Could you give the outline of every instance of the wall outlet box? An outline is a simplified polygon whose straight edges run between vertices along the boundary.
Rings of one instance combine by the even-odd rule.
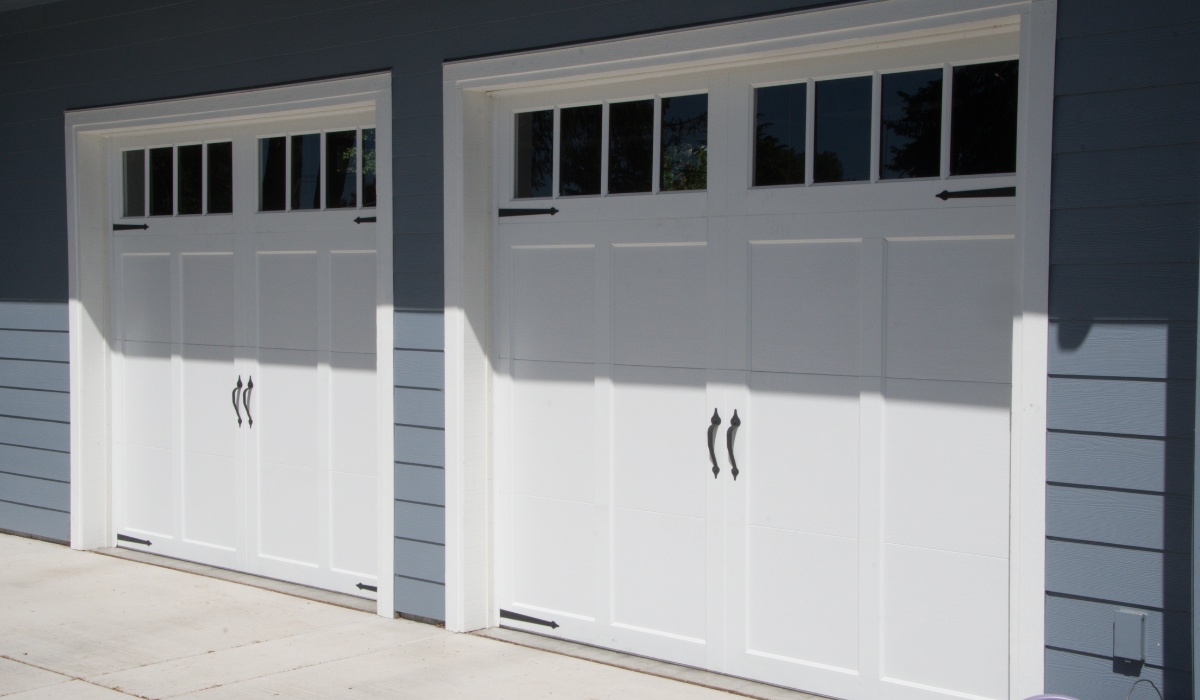
[[[1116,658],[1142,663],[1145,659],[1145,613],[1128,610],[1118,609],[1114,612],[1113,635],[1113,655]]]

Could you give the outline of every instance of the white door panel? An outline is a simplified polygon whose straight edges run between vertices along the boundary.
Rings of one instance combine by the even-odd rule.
[[[752,188],[756,87],[870,74],[878,96],[883,72],[918,70],[996,51],[997,41],[947,39],[942,47],[918,46],[698,72],[690,75],[496,97],[494,199],[500,207],[550,206],[515,197],[513,120],[519,112],[708,91],[707,191],[552,198],[557,215],[497,219],[493,249],[497,603],[506,625],[851,700],[1005,697],[1008,692],[1009,460],[1016,211],[1012,199],[939,199],[942,189],[1006,188],[1013,175],[880,181],[876,162],[867,181]],[[815,82],[808,82],[808,178],[815,167]],[[880,143],[879,104],[874,105],[871,148]],[[514,619],[503,610],[560,626]]]
[[[367,597],[378,576],[378,388],[376,384],[376,260],[374,227],[356,224],[354,209],[307,212],[257,212],[258,138],[297,128],[298,121],[284,126],[247,123],[187,137],[234,142],[234,214],[151,218],[148,229],[114,233],[114,309],[118,346],[114,356],[114,518],[117,531],[150,540],[150,551]],[[113,140],[114,163],[123,149],[157,147],[176,138],[166,132]],[[315,117],[304,123],[317,129],[345,126],[345,117]],[[120,199],[120,175],[115,176],[114,202]]]

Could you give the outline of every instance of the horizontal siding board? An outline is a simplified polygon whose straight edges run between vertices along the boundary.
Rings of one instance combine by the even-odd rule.
[[[43,421],[34,419],[14,418],[0,416],[0,443],[51,450],[68,451],[70,445],[69,424]]]
[[[1057,154],[1053,159],[1052,192],[1052,207],[1058,209],[1119,206],[1137,206],[1193,202],[1200,198],[1195,186],[1200,179],[1200,143],[1108,151],[1093,151]]]
[[[1046,552],[1046,592],[1114,602],[1132,606],[1187,611],[1190,605],[1190,557],[1185,554],[1155,552],[1083,543],[1048,540]]]
[[[1186,670],[1190,664],[1190,640],[1188,615],[1174,611],[1166,613],[1152,610],[1143,610],[1107,603],[1051,596],[1046,596],[1046,645],[1075,652],[1111,657],[1113,653],[1113,624],[1116,610],[1131,610],[1145,614],[1145,641],[1146,663],[1155,666],[1166,666]]]
[[[443,428],[445,423],[444,396],[441,391],[422,389],[394,388],[394,419],[397,424],[436,428]]]
[[[441,268],[426,269],[421,272],[414,271],[395,277],[393,289],[396,307],[403,313],[409,312],[442,314],[444,306],[444,284]],[[441,349],[440,333],[437,339],[439,346],[424,349]]]
[[[1071,320],[1196,320],[1196,302],[1197,266],[1193,264],[1090,265],[1055,265],[1050,267],[1050,286],[1049,307],[1051,319]]]
[[[395,461],[405,463],[439,467],[444,467],[445,441],[444,431],[437,429],[402,426],[396,425],[394,429],[394,443]]]
[[[69,358],[68,337],[66,333],[56,332],[9,330],[0,330],[0,357],[14,359],[67,362]]]
[[[1055,62],[1055,90],[1057,95],[1110,91],[1200,81],[1200,61],[1195,60],[1196,46],[1200,46],[1200,22],[1187,23],[1122,31],[1120,25],[1109,24],[1110,28],[1118,30],[1105,33],[1059,39]],[[1144,12],[1154,12],[1149,7]]]
[[[406,311],[396,311],[394,318],[394,328],[395,348],[400,349],[429,350],[443,350],[444,322],[443,313]]]
[[[0,329],[67,332],[68,328],[67,303],[49,303],[0,301]]]
[[[444,584],[445,572],[445,547],[441,545],[431,544],[400,539],[395,539],[394,544],[394,559],[396,567],[396,573],[400,575]]]
[[[1055,135],[1054,152],[1059,153],[1098,150],[1112,150],[1181,144],[1196,142],[1200,137],[1200,84],[1190,83],[1121,91],[1062,96],[1056,102],[1054,108]]]
[[[1172,496],[1053,485],[1046,488],[1046,535],[1053,537],[1189,553],[1191,541],[1191,499],[1184,496]]]
[[[42,537],[64,542],[69,540],[70,519],[68,513],[0,501],[0,529]]]
[[[0,415],[65,422],[69,421],[69,395],[66,393],[4,388],[0,386]]]
[[[33,389],[64,392],[69,391],[69,367],[67,363],[42,362],[0,359],[0,387]]]
[[[1195,375],[1197,329],[1195,323],[1054,321],[1050,323],[1049,374],[1164,379],[1192,379]]]
[[[1194,381],[1133,381],[1104,379],[1051,377],[1048,383],[1048,402],[1047,427],[1052,429],[1147,436],[1192,436],[1195,430],[1194,411],[1195,394]]]
[[[399,387],[405,387],[431,389],[442,389],[444,385],[444,368],[445,364],[444,353],[440,351],[414,351],[396,350],[393,355],[394,384]]]
[[[394,469],[395,477],[395,497],[402,500],[437,505],[445,505],[445,475],[443,469],[402,464],[396,464]]]
[[[4,473],[0,472],[0,500],[19,503],[30,506],[64,512],[69,512],[70,493],[69,484],[65,482]]]
[[[1127,0],[1058,0],[1057,33],[1060,38],[1108,33],[1113,31],[1114,27],[1124,30],[1170,26],[1183,23],[1200,21],[1200,5],[1191,0],[1159,0],[1151,5],[1132,3]]]
[[[1167,671],[1151,666],[1144,666],[1137,675],[1130,676],[1114,673],[1112,660],[1105,658],[1099,658],[1047,648],[1045,656],[1045,692],[1058,693],[1085,700],[1157,700],[1158,695],[1144,682],[1134,691],[1133,684],[1141,679],[1151,680],[1162,693],[1164,698],[1191,698],[1188,673],[1176,671]]]
[[[1047,478],[1049,482],[1176,494],[1191,496],[1193,489],[1194,444],[1191,439],[1169,440],[1050,432],[1047,437]]]
[[[445,509],[440,506],[399,501],[394,501],[395,533],[396,537],[417,540],[439,544],[445,544]]]
[[[438,620],[445,620],[445,585],[441,584],[407,578],[402,576],[396,576],[394,584],[394,604],[397,612]]]
[[[1052,264],[1103,264],[1190,263],[1198,260],[1198,237],[1194,234],[1196,223],[1200,218],[1200,201],[1148,207],[1102,207],[1056,210],[1051,215],[1050,259]]]

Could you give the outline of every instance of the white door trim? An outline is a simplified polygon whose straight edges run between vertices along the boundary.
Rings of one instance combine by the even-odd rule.
[[[105,137],[121,133],[282,117],[286,115],[332,113],[369,105],[376,113],[376,148],[379,153],[391,154],[391,74],[380,74],[174,100],[75,111],[65,114],[69,279],[71,546],[81,550],[115,546],[116,541],[111,518],[111,480],[112,470],[110,349],[112,341],[109,268],[111,240]],[[376,356],[379,511],[377,614],[393,618],[394,461],[393,442],[393,331],[394,315],[392,261],[391,157],[377,159],[377,249]]]
[[[1010,698],[1021,698],[1040,693],[1043,687],[1045,484],[1048,259],[1053,86],[1057,0],[886,0],[533,52],[448,63],[443,68],[445,227],[446,479],[446,628],[462,632],[499,624],[493,604],[493,491],[491,446],[491,232],[494,214],[490,188],[492,123],[490,92],[514,89],[560,88],[653,74],[682,73],[709,67],[929,41],[933,38],[1019,28],[1021,49],[1018,198],[1019,239],[1013,341],[1010,635]]]

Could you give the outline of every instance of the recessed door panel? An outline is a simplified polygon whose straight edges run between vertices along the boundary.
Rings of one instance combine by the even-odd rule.
[[[751,368],[755,370],[850,375],[859,373],[857,349],[860,335],[860,240],[840,241],[782,241],[751,243],[749,256]]]
[[[540,438],[516,443],[512,456],[512,489],[516,493],[582,504],[593,504],[597,469],[602,468],[595,459],[596,445],[595,366],[588,364],[529,362],[513,362],[514,385],[511,414],[513,423],[537,434]]]
[[[377,478],[374,474],[354,474],[335,471],[330,474],[328,495],[331,526],[330,565],[333,569],[363,578],[364,583],[376,579],[378,549],[377,524],[378,513]]]
[[[1013,259],[1013,238],[980,238],[974,239],[918,240],[889,239],[886,246],[886,373],[891,377],[1009,383],[1011,374]]]
[[[330,338],[331,350],[336,353],[375,353],[376,299],[376,257],[374,252],[336,252],[330,253]]]
[[[317,348],[318,336],[318,301],[317,254],[312,252],[259,252],[257,256],[257,289],[258,293],[257,314],[257,345],[263,348],[313,350]]]
[[[706,636],[707,621],[706,523],[703,518],[621,508],[613,508],[613,529],[612,616],[615,625],[675,639],[686,644],[702,644]]]
[[[172,372],[172,350],[170,344],[130,341],[125,341],[122,345],[124,353],[124,402],[130,413],[124,423],[124,441],[131,444],[170,450],[172,446],[174,409],[173,394],[175,390]]]
[[[701,243],[680,244],[616,245],[612,252],[612,329],[614,360],[617,364],[701,368],[706,366],[713,328],[708,295],[708,245]]]
[[[512,298],[512,356],[519,359],[573,362],[591,362],[594,357],[595,331],[595,250],[592,245],[573,247],[517,247],[512,250],[514,288]]]
[[[315,468],[261,461],[257,473],[258,490],[257,517],[258,555],[316,569],[321,563],[326,542],[320,527],[324,515],[323,501],[328,488],[322,482],[319,471]]]
[[[199,344],[231,347],[235,345],[235,314],[236,310],[234,257],[232,253],[185,254],[181,255],[182,269],[182,311],[181,315],[182,339],[185,344]]]
[[[126,254],[121,256],[121,337],[126,340],[168,343],[172,341],[171,326],[172,311],[171,256],[165,253],[151,254]]]
[[[185,452],[182,458],[183,484],[182,538],[189,543],[206,547],[232,551],[238,549],[238,498],[240,486],[234,457],[197,452]]]
[[[174,498],[177,484],[173,464],[174,455],[170,449],[150,447],[136,444],[125,444],[122,449],[123,461],[123,479],[125,486],[122,529],[170,539],[175,537]]]
[[[253,377],[254,387],[251,393],[249,415],[254,421],[253,430],[257,431],[259,457],[262,461],[312,468],[323,466],[326,458],[322,451],[321,412],[321,392],[317,374],[317,354],[313,352],[263,349],[259,351],[258,375]]]
[[[594,621],[597,614],[595,602],[597,586],[604,585],[604,572],[598,569],[594,553],[601,537],[600,514],[597,508],[587,504],[556,499],[516,494],[512,497],[513,518],[512,555],[514,559],[512,589],[514,603],[529,610],[563,614],[586,621]]]
[[[329,438],[331,449],[331,470],[338,473],[355,474],[374,478],[377,474],[378,436],[375,376],[376,356],[372,354],[331,353],[330,384]]]

